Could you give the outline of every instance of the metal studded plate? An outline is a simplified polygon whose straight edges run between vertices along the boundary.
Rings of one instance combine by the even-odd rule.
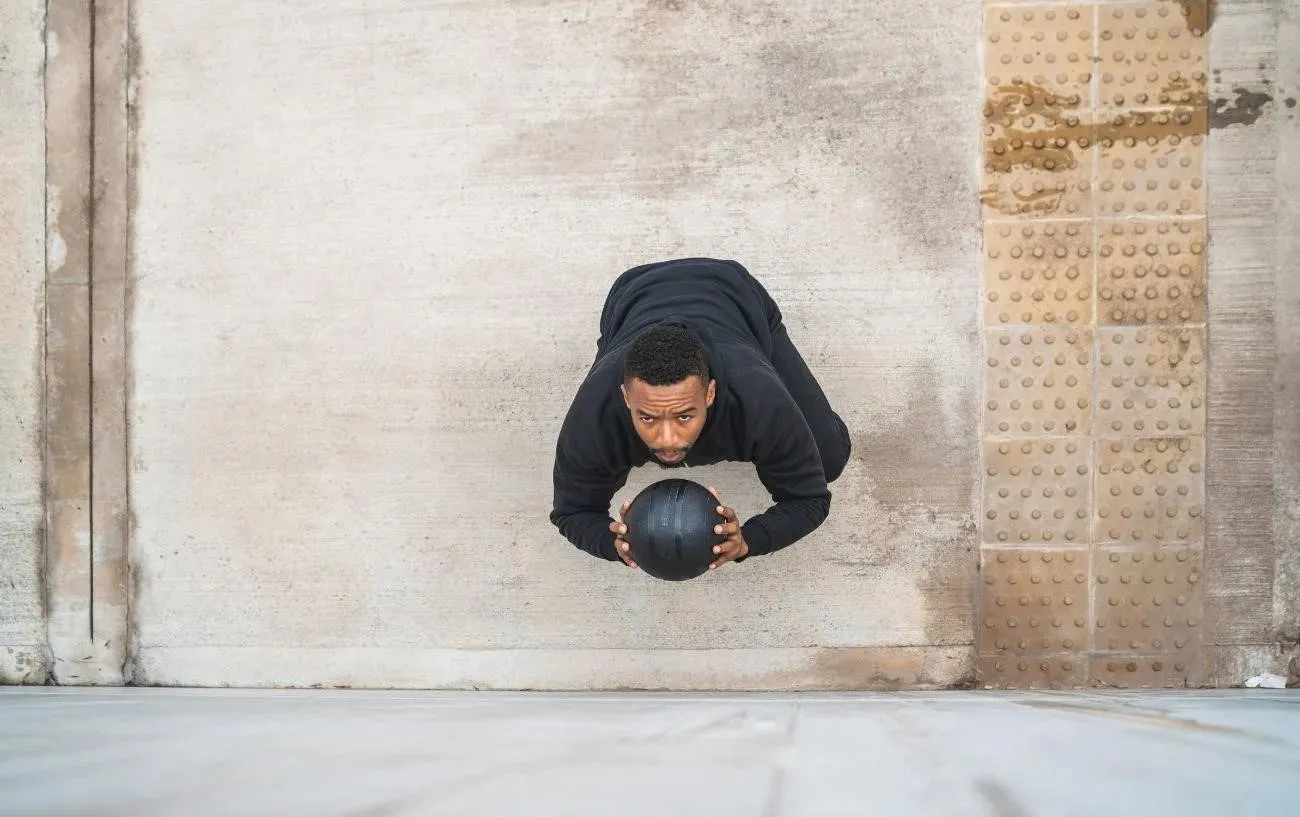
[[[1095,132],[1091,108],[1094,65],[1092,61],[1093,11],[1087,6],[1057,5],[1029,8],[987,8],[985,14],[985,78],[989,96],[984,108],[983,150],[985,171],[981,194],[986,216],[1091,216]]]
[[[1152,222],[1127,220],[1103,222],[1099,227],[1097,306],[1099,323],[1125,325],[1205,323],[1206,317],[1205,250],[1205,221],[1197,219]]]
[[[985,485],[985,541],[1003,543],[1061,544],[1087,542],[1092,475],[1090,444],[1067,438],[1050,440],[986,441],[984,445]],[[999,554],[998,559],[1005,559],[1006,554]]]
[[[1098,552],[1094,566],[1095,577],[1093,606],[1095,621],[1094,640],[1097,651],[1142,652],[1178,652],[1199,648],[1201,628],[1201,551],[1194,548],[1144,549],[1125,550],[1105,548]]]
[[[1199,652],[1179,654],[1093,656],[1089,663],[1089,675],[1093,686],[1125,689],[1194,687],[1200,683],[1202,658]]]
[[[988,435],[1037,436],[1087,434],[1091,429],[1092,334],[1090,330],[1026,328],[1012,331],[991,331],[987,333],[985,430]]]
[[[1115,327],[1099,330],[1099,352],[1097,362],[1097,423],[1100,433],[1111,435],[1203,434],[1205,421],[1205,330],[1200,328],[1136,329]]]
[[[1139,544],[1152,543],[1201,543],[1204,533],[1204,439],[1198,436],[1175,438],[1130,438],[1099,441],[1098,449],[1096,515],[1093,541]]]
[[[1012,324],[1089,324],[1092,317],[1093,270],[1094,264],[1092,222],[1084,221],[1044,224],[989,224],[985,230],[985,326]]]
[[[1063,4],[1021,9],[990,7],[985,10],[985,77],[989,86],[998,87],[1030,83],[1066,100],[1066,104],[1077,107],[1090,105],[1093,69],[1093,12],[1088,6]]]
[[[1101,4],[1098,11],[1099,65],[1099,96],[1101,105],[1120,108],[1165,107],[1175,105],[1203,104],[1207,88],[1205,32],[1205,4],[1194,2],[1147,4]]]
[[[1067,655],[1037,656],[1007,654],[998,656],[979,656],[978,684],[987,689],[1075,689],[1084,687],[1087,681],[1088,661],[1084,655]]]
[[[1068,653],[1086,650],[1088,646],[1089,559],[1087,550],[989,549],[984,552],[980,602],[981,653],[1038,654]]]
[[[1109,114],[1098,127],[1098,166],[1096,204],[1098,214],[1109,216],[1143,215],[1160,216],[1205,214],[1203,175],[1206,113],[1204,108]]]
[[[1072,113],[1063,99],[1038,86],[1017,85],[998,88],[986,105],[983,137],[984,173],[982,200],[986,216],[1059,217],[1090,217],[1093,210],[1093,178],[1096,130],[1091,113]]]

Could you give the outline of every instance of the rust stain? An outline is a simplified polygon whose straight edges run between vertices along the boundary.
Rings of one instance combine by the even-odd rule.
[[[1215,8],[1217,4],[1215,0],[1176,0],[1181,8],[1181,11],[1188,29],[1194,34],[1203,34],[1208,31],[1213,22]]]
[[[1100,116],[1094,123],[1079,108],[1079,95],[1060,95],[1040,85],[1025,82],[996,86],[984,106],[984,162],[987,177],[1017,173],[1028,183],[1019,192],[997,182],[985,185],[981,192],[981,202],[1005,215],[1052,214],[1059,209],[1069,186],[1052,179],[1053,175],[1080,171],[1083,154],[1095,142],[1106,148],[1122,143],[1133,148],[1143,141],[1154,148],[1164,141],[1176,144],[1179,140],[1208,132],[1204,91],[1193,91],[1186,77],[1171,81],[1162,91],[1162,100],[1180,94],[1186,103],[1163,111],[1120,111]]]
[[[1236,96],[1233,100],[1225,97],[1213,99],[1209,109],[1209,124],[1211,128],[1220,129],[1234,125],[1251,126],[1263,115],[1263,107],[1274,100],[1266,93],[1254,92],[1239,87],[1234,89]]]

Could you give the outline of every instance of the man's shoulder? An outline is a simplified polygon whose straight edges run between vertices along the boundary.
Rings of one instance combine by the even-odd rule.
[[[622,369],[621,364],[616,355],[605,354],[594,362],[586,372],[575,390],[570,409],[570,414],[578,413],[589,419],[615,412],[622,403],[620,387]]]
[[[742,410],[746,416],[757,419],[774,414],[783,414],[798,406],[772,363],[756,350],[745,347],[728,352],[727,369],[727,389],[730,397]]]

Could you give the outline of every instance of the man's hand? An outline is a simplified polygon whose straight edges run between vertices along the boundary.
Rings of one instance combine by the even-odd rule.
[[[728,538],[720,544],[715,546],[713,552],[720,557],[710,565],[710,569],[714,570],[728,561],[746,556],[749,550],[740,529],[740,525],[735,512],[732,508],[725,506],[715,488],[710,486],[709,490],[718,501],[717,512],[725,519],[722,524],[715,526],[715,533],[723,534]]]
[[[623,503],[620,509],[620,521],[611,521],[609,528],[615,535],[615,549],[618,555],[628,566],[633,568],[637,567],[630,554],[630,546],[623,537],[627,534],[626,513],[630,505],[630,501]]]

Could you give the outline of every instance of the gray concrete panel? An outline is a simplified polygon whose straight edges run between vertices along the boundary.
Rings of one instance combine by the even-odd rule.
[[[42,399],[44,387],[45,175],[43,66],[45,55],[43,2],[26,1],[0,5],[0,682],[42,683],[49,671],[43,610],[42,571],[44,512],[42,492]]]
[[[616,686],[641,677],[666,686],[767,686],[799,678],[812,687],[956,683],[971,666],[981,350],[978,332],[978,5],[952,2],[485,4],[177,2],[135,8],[136,72],[130,400],[133,608],[139,681],[209,683],[273,678],[288,683]],[[579,553],[548,526],[550,463],[559,422],[594,350],[600,302],[616,273],[649,260],[693,254],[740,259],[768,286],[785,311],[794,338],[853,431],[856,455],[838,484],[831,520],[797,546],[685,585],[666,585]],[[748,465],[691,473],[750,515],[769,503]],[[660,473],[637,472],[622,498]]]

